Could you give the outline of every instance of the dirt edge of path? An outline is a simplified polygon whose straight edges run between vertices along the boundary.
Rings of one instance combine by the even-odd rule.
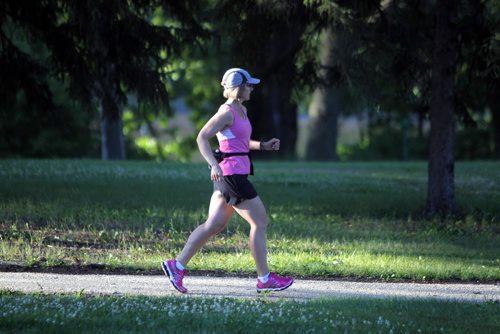
[[[51,266],[40,264],[28,265],[12,262],[0,262],[0,272],[28,272],[43,273],[66,274],[91,275],[97,274],[102,275],[163,275],[162,269],[149,269],[125,267],[112,267],[101,264],[75,265],[57,265]],[[294,276],[297,278],[305,280],[342,281],[357,282],[402,283],[440,284],[438,283],[454,284],[500,284],[500,281],[494,280],[434,280],[395,279],[387,280],[376,278],[366,277],[332,276]],[[189,276],[225,277],[254,278],[255,274],[240,272],[227,272],[219,270],[189,270]]]

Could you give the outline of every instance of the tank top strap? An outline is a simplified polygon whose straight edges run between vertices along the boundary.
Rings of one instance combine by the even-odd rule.
[[[224,103],[224,105],[226,105],[231,112],[234,118],[236,116],[236,112],[235,108],[233,108],[230,104]]]
[[[228,107],[232,114],[233,118],[233,124],[232,122],[231,126],[235,126],[237,123],[241,123],[240,121],[242,120],[241,117],[238,112],[234,107],[229,104],[224,104]]]

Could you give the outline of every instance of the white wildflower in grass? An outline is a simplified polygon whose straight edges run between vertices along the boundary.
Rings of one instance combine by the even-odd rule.
[[[408,318],[408,315],[392,311],[385,312],[371,319],[370,315],[381,306],[373,302],[374,308],[364,305],[359,307],[353,302],[332,301],[312,302],[307,303],[291,301],[255,300],[243,300],[226,298],[172,297],[163,298],[123,296],[101,297],[82,297],[54,295],[12,295],[0,293],[0,332],[11,332],[17,330],[16,323],[22,323],[22,319],[32,319],[33,326],[32,331],[38,331],[34,328],[45,329],[49,332],[62,332],[77,328],[89,331],[96,326],[104,328],[109,327],[118,332],[129,331],[155,332],[164,330],[165,326],[174,326],[172,332],[198,332],[202,330],[207,333],[224,332],[239,332],[246,333],[249,329],[296,333],[319,332],[401,333],[426,332],[453,332],[441,323],[427,324],[427,320]],[[490,313],[496,305],[490,305]],[[450,309],[456,313],[455,308]],[[479,312],[473,316],[478,317]]]

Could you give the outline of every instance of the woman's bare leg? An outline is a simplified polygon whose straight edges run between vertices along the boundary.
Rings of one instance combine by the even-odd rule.
[[[218,190],[212,194],[209,209],[209,215],[205,223],[198,226],[190,235],[182,251],[176,259],[184,266],[186,266],[193,256],[204,246],[208,239],[222,231],[226,226],[230,219],[234,211],[233,207],[227,204],[222,194]]]
[[[267,262],[266,232],[268,221],[266,210],[260,198],[257,197],[250,200],[246,200],[239,204],[234,206],[234,210],[244,219],[250,224],[250,228],[249,243],[254,260],[256,264],[258,276],[263,276],[269,273],[269,268]]]

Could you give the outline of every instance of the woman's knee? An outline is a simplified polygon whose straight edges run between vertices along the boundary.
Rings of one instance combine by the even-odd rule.
[[[205,226],[208,231],[213,234],[217,234],[218,233],[225,229],[226,225],[227,227],[228,220],[224,219],[209,218],[205,223]]]
[[[252,225],[259,229],[267,229],[267,227],[269,222],[267,216],[263,216],[253,220]]]

